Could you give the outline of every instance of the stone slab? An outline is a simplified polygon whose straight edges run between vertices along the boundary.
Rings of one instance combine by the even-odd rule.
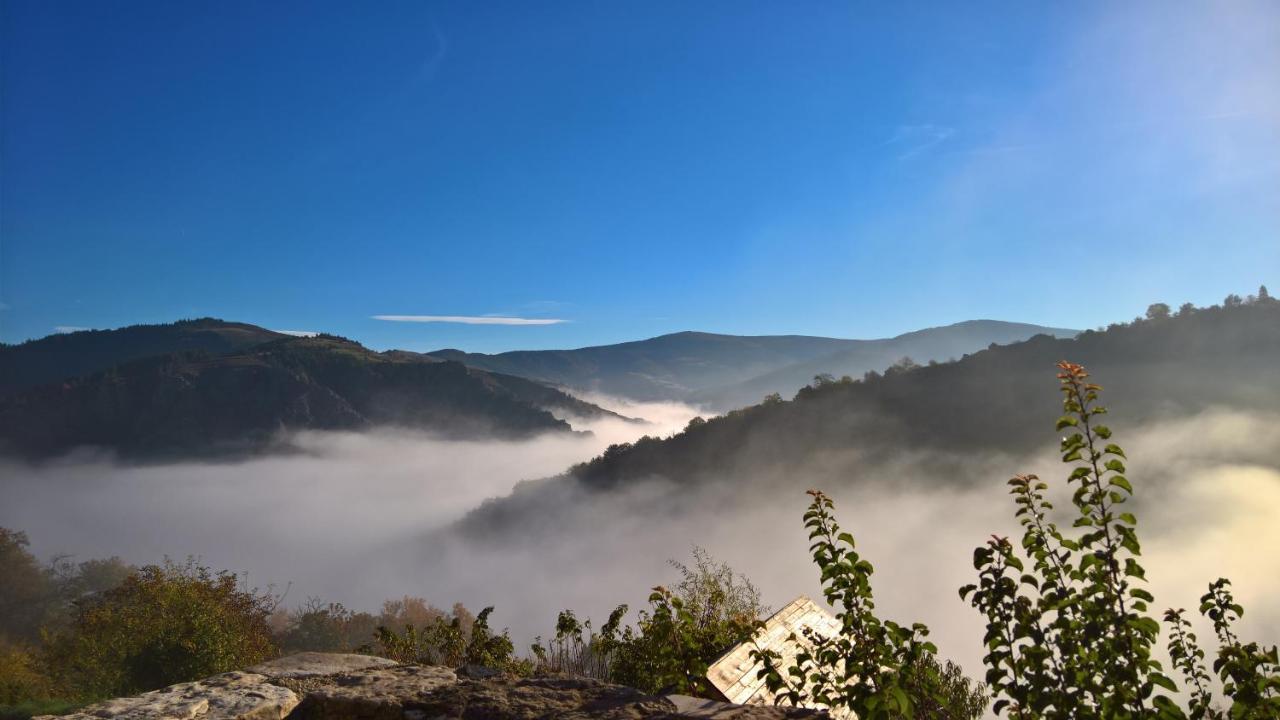
[[[312,652],[302,652],[275,659],[247,668],[247,672],[260,674],[271,678],[308,679],[375,668],[393,667],[399,664],[394,661],[379,657],[356,654]]]
[[[308,688],[306,695],[294,714],[294,720],[405,720],[406,712],[420,706],[442,689],[457,684],[457,677],[452,669],[433,666],[397,666],[361,670],[329,677],[323,686]]]
[[[88,706],[65,716],[40,716],[39,720],[281,720],[299,704],[299,697],[289,689],[267,683],[267,677],[256,673],[232,672],[189,683],[184,683],[131,697],[110,700]]]
[[[676,708],[675,716],[684,720],[789,720],[803,718],[819,718],[825,716],[821,711],[809,709],[758,705],[738,705],[684,695],[666,695],[666,699],[673,703]]]

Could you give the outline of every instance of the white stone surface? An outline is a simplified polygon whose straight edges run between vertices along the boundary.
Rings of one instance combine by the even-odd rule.
[[[92,705],[66,716],[40,716],[37,720],[250,720],[282,720],[300,701],[292,690],[267,683],[265,675],[243,672],[230,672],[195,682],[179,684],[133,697],[114,699]]]

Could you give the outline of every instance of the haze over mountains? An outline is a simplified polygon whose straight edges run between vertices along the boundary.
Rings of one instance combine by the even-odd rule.
[[[531,351],[486,355],[447,350],[427,354],[395,350],[379,353],[335,336],[295,337],[251,325],[205,318],[168,324],[70,333],[0,348],[0,446],[26,456],[52,456],[80,446],[106,447],[127,456],[146,457],[225,454],[265,449],[281,431],[359,429],[383,425],[418,428],[458,437],[508,436],[572,430],[568,417],[592,418],[610,412],[571,396],[554,386],[644,401],[678,400],[720,409],[749,404],[772,392],[791,394],[818,373],[857,374],[883,368],[907,355],[922,361],[960,356],[995,343],[1006,343],[1045,333],[1068,337],[1075,331],[992,321],[975,321],[914,332],[881,341],[798,336],[738,336],[685,332],[634,342],[564,351]]]
[[[1105,405],[1113,408],[1108,425],[1135,428],[1216,409],[1270,413],[1280,406],[1280,302],[1270,300],[1236,307],[1215,307],[1083,333],[1070,340],[1039,335],[1025,342],[993,347],[952,362],[929,366],[900,367],[856,381],[824,379],[802,389],[793,401],[773,400],[707,420],[695,419],[683,433],[664,439],[649,437],[617,447],[553,480],[525,485],[509,498],[486,503],[462,524],[472,534],[527,532],[530,523],[559,527],[557,509],[576,506],[563,498],[579,489],[589,492],[630,491],[639,483],[660,481],[682,491],[731,479],[740,491],[752,484],[775,489],[791,486],[798,492],[817,475],[855,478],[868,467],[933,454],[941,472],[958,457],[987,457],[1002,453],[1028,453],[1044,445],[1062,408],[1053,379],[1055,362],[1064,359],[1085,364],[1107,388]],[[799,471],[817,462],[824,466],[821,474]],[[948,484],[964,484],[964,476],[957,473]]]
[[[8,397],[0,398],[0,444],[16,454],[39,457],[58,454],[80,446],[104,447],[132,457],[214,456],[267,449],[282,432],[305,430],[360,430],[380,426],[416,428],[451,437],[515,437],[573,430],[564,417],[592,418],[614,414],[540,383],[406,354],[373,352],[349,340],[332,336],[292,337],[248,325],[205,319],[160,326],[138,326],[115,331],[74,333],[4,348],[0,353],[6,371],[12,371]],[[92,361],[100,370],[50,383],[47,379],[71,368],[83,371]]]
[[[403,593],[482,607],[493,604],[519,641],[544,633],[559,610],[571,608],[600,619],[619,602],[640,602],[692,545],[701,545],[757,580],[771,605],[817,590],[800,521],[807,487],[826,489],[877,569],[877,600],[894,615],[928,621],[941,648],[968,668],[980,668],[982,625],[955,597],[956,586],[971,581],[971,550],[993,532],[1017,532],[1006,507],[1004,480],[1017,471],[1062,478],[1053,423],[1060,409],[1053,364],[1062,359],[1084,362],[1103,386],[1110,424],[1129,456],[1150,572],[1165,584],[1151,587],[1162,603],[1191,604],[1213,572],[1232,576],[1258,636],[1277,637],[1280,619],[1270,599],[1280,590],[1274,519],[1280,487],[1280,304],[1260,300],[1088,331],[1071,340],[1040,337],[969,353],[967,358],[844,380],[834,379],[704,421],[676,403],[619,408],[623,415],[654,419],[667,407],[665,422],[641,426],[611,414],[580,422],[564,410],[573,428],[475,436],[391,423],[372,411],[349,430],[311,430],[305,421],[285,426],[297,453],[256,453],[216,464],[178,443],[178,453],[145,455],[146,464],[85,453],[38,462],[0,457],[0,525],[28,529],[39,554],[115,552],[135,563],[199,553],[212,565],[246,571],[258,582],[294,583],[294,593],[365,608]],[[184,354],[146,357],[76,380],[24,391],[3,402],[63,391],[107,409],[145,378],[161,377],[159,398],[196,398],[212,419],[231,411],[279,409],[251,378],[262,377],[314,395],[332,390],[357,411],[381,387],[402,394],[429,369],[463,371],[467,388],[489,388],[490,373],[414,352],[373,352],[336,337],[282,338],[197,361]],[[1222,535],[1256,538],[1258,551],[1221,556]],[[134,365],[177,369],[140,374]]]
[[[681,332],[633,342],[571,350],[517,351],[491,355],[450,350],[434,351],[429,355],[496,372],[512,374],[578,389],[644,400],[677,400],[705,405],[717,411],[758,403],[766,395],[777,392],[789,396],[819,374],[860,376],[869,370],[882,370],[905,356],[923,362],[953,358],[985,348],[992,343],[1003,344],[1025,340],[1039,333],[1069,338],[1079,331],[991,320],[977,320],[921,330],[886,339],[856,340],[806,336],[740,336],[695,332]]]

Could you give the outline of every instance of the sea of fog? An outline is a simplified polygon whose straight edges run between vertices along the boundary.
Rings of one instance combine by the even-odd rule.
[[[520,645],[553,630],[556,611],[567,607],[600,618],[619,603],[641,606],[651,587],[675,579],[669,559],[687,560],[695,544],[749,576],[774,608],[802,593],[820,596],[801,521],[808,487],[823,487],[836,499],[838,515],[876,568],[875,585],[880,612],[894,620],[927,622],[942,652],[980,677],[982,619],[958,598],[957,587],[972,580],[971,551],[993,533],[1017,535],[1004,480],[1016,472],[1036,472],[1060,488],[1064,469],[1050,450],[1032,457],[925,457],[906,452],[891,464],[862,468],[852,478],[841,458],[814,458],[779,482],[729,476],[686,488],[656,477],[606,495],[562,491],[545,511],[552,530],[508,532],[501,541],[468,541],[448,531],[451,524],[486,499],[506,495],[520,482],[554,475],[617,442],[678,431],[697,410],[682,406],[612,402],[620,413],[648,418],[650,426],[605,420],[588,424],[592,436],[551,435],[524,441],[446,441],[408,432],[304,433],[293,439],[305,452],[229,463],[184,463],[135,466],[88,455],[36,465],[0,463],[0,526],[27,531],[37,555],[70,554],[82,559],[115,555],[138,565],[194,555],[211,568],[242,572],[250,585],[288,589],[285,605],[298,605],[310,597],[376,612],[384,599],[414,594],[442,607],[459,600],[473,608],[496,605],[495,622],[509,627]],[[1129,453],[1147,569],[1158,607],[1193,607],[1209,581],[1226,574],[1247,610],[1242,633],[1272,643],[1280,636],[1280,417],[1218,411],[1151,425],[1118,438]]]

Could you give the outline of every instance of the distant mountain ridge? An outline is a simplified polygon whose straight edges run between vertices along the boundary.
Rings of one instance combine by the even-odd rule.
[[[870,370],[881,370],[907,355],[920,363],[953,358],[985,348],[992,343],[1004,344],[1025,340],[1039,333],[1069,338],[1079,331],[1003,321],[978,320],[916,331],[886,339],[860,340],[807,336],[741,336],[696,332],[681,332],[633,342],[568,350],[516,351],[490,355],[449,349],[427,353],[435,358],[458,361],[477,368],[516,375],[584,391],[594,391],[642,400],[673,400],[699,402],[718,410],[746,406],[775,391],[788,397],[818,374],[859,376]]]
[[[200,318],[167,324],[137,325],[110,330],[86,330],[54,335],[14,345],[0,345],[0,398],[33,387],[91,373],[122,363],[157,355],[193,351],[221,354],[244,349],[290,336],[245,323],[229,322],[212,318]]]
[[[804,388],[793,401],[774,400],[705,420],[695,419],[683,432],[666,439],[648,438],[615,447],[557,477],[522,484],[507,497],[488,501],[460,523],[461,530],[479,538],[540,531],[556,532],[563,519],[555,513],[578,488],[603,493],[658,478],[686,490],[730,479],[736,493],[750,485],[801,490],[814,480],[802,469],[821,464],[821,477],[858,478],[863,469],[912,457],[917,462],[937,461],[937,473],[966,483],[954,458],[1032,452],[1053,440],[1055,419],[1062,413],[1054,366],[1061,359],[1084,364],[1105,390],[1109,426],[1131,434],[1148,422],[1188,417],[1211,409],[1272,413],[1280,406],[1280,301],[1262,300],[1252,304],[1208,308],[1082,333],[1072,340],[1043,336],[974,353],[958,361],[895,371],[858,380],[825,380]]]
[[[1053,328],[980,320],[871,341],[802,336],[739,336],[686,332],[615,345],[556,351],[521,351],[488,356],[452,350],[424,353],[399,350],[376,352],[338,336],[296,337],[244,323],[203,318],[172,323],[67,333],[0,348],[0,450],[43,458],[83,445],[102,446],[130,456],[201,455],[262,449],[282,430],[353,429],[399,424],[459,436],[508,436],[572,429],[563,418],[614,415],[559,389],[591,390],[643,400],[693,400],[713,406],[746,405],[773,391],[791,393],[818,373],[851,374],[884,367],[906,354],[921,361],[963,354],[995,342],[1010,342]]]
[[[232,322],[218,328],[218,321],[201,320],[196,336],[208,342],[208,333],[270,339],[220,354],[201,347],[123,361],[89,374],[26,388],[0,399],[0,447],[12,454],[44,458],[81,446],[105,447],[128,457],[204,456],[255,451],[269,446],[282,430],[360,430],[380,426],[404,426],[456,437],[521,437],[537,433],[573,431],[564,417],[621,417],[540,383],[466,367],[461,364],[372,351],[352,341],[333,336],[291,337]],[[107,345],[112,352],[90,350],[92,357],[127,357],[114,333],[187,344],[190,327],[150,326],[71,337],[86,346]],[[158,341],[148,348],[164,348]]]

